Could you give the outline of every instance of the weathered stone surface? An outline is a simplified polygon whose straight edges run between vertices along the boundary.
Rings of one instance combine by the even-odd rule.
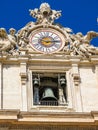
[[[3,91],[2,89],[3,94],[2,97],[3,95],[2,101],[3,99],[2,103],[3,101],[3,109],[11,109],[9,108],[16,109],[21,109],[21,103],[22,105],[21,100],[21,90],[20,83],[21,85],[19,73],[20,70],[19,65],[5,64],[7,65],[3,65],[3,77],[2,75],[3,79],[3,87],[2,85],[3,89],[2,87]]]
[[[98,36],[98,33],[94,31],[89,31],[85,36],[81,33],[73,34],[72,29],[63,27],[53,21],[61,16],[61,11],[52,10],[47,3],[43,3],[39,9],[30,10],[30,15],[38,20],[35,22],[30,22],[24,27],[17,32],[12,28],[10,29],[8,35],[5,28],[0,28],[0,111],[0,130],[97,130],[98,128],[98,65],[98,48],[91,45],[90,41],[94,38]],[[36,96],[40,96],[40,100],[42,99],[44,90],[41,89],[50,86],[55,90],[55,94],[53,95],[58,102],[56,106],[43,105],[39,102],[35,105],[33,101],[34,99],[34,79],[37,79],[37,90],[40,90],[42,93]],[[43,86],[40,85],[41,81],[46,79],[47,80],[43,82]],[[64,79],[62,85],[61,84],[62,78]],[[52,82],[49,82],[51,78]],[[57,92],[55,87],[57,87]]]

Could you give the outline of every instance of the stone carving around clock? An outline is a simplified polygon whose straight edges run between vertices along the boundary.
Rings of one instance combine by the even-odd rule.
[[[30,22],[23,27],[23,28],[16,32],[17,31],[13,28],[9,29],[9,33],[8,34],[5,28],[0,28],[0,54],[12,55],[13,56],[19,55],[21,54],[21,50],[25,50],[29,53],[33,53],[46,54],[54,54],[59,53],[63,55],[78,56],[87,57],[87,58],[92,55],[98,55],[98,48],[91,45],[91,40],[94,38],[98,37],[98,32],[92,31],[87,32],[87,33],[88,34],[84,35],[80,32],[74,34],[71,28],[61,26],[60,24],[56,24],[55,21],[57,19],[61,16],[61,11],[58,11],[51,9],[49,4],[47,3],[42,3],[38,10],[36,7],[34,10],[28,10],[30,11],[30,15],[34,18],[36,18],[36,22]]]

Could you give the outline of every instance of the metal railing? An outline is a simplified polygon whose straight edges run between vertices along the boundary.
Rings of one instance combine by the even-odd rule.
[[[58,106],[58,101],[40,101],[40,105],[51,106]]]

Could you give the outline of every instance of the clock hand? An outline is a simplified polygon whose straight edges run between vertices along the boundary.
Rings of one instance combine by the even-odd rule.
[[[60,42],[60,40],[53,40],[51,41],[43,40],[41,41],[48,42]]]
[[[54,41],[50,41],[53,42],[60,42],[60,40],[52,40]]]

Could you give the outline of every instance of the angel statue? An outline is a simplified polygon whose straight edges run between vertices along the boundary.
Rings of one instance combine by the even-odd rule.
[[[0,28],[0,51],[2,52],[6,52],[10,53],[11,50],[15,50],[17,45],[17,39],[15,35],[16,30],[12,28],[9,30],[9,34],[8,35],[5,29],[6,28]]]
[[[90,44],[90,42],[93,38],[98,37],[98,33],[94,31],[90,31],[85,35],[84,35],[80,32],[75,35],[71,35],[73,36],[71,37],[73,42],[71,44],[71,49],[73,50],[74,54],[79,55],[77,54],[82,55],[84,56],[85,54],[87,56],[98,53],[98,48],[93,46],[93,45]]]

